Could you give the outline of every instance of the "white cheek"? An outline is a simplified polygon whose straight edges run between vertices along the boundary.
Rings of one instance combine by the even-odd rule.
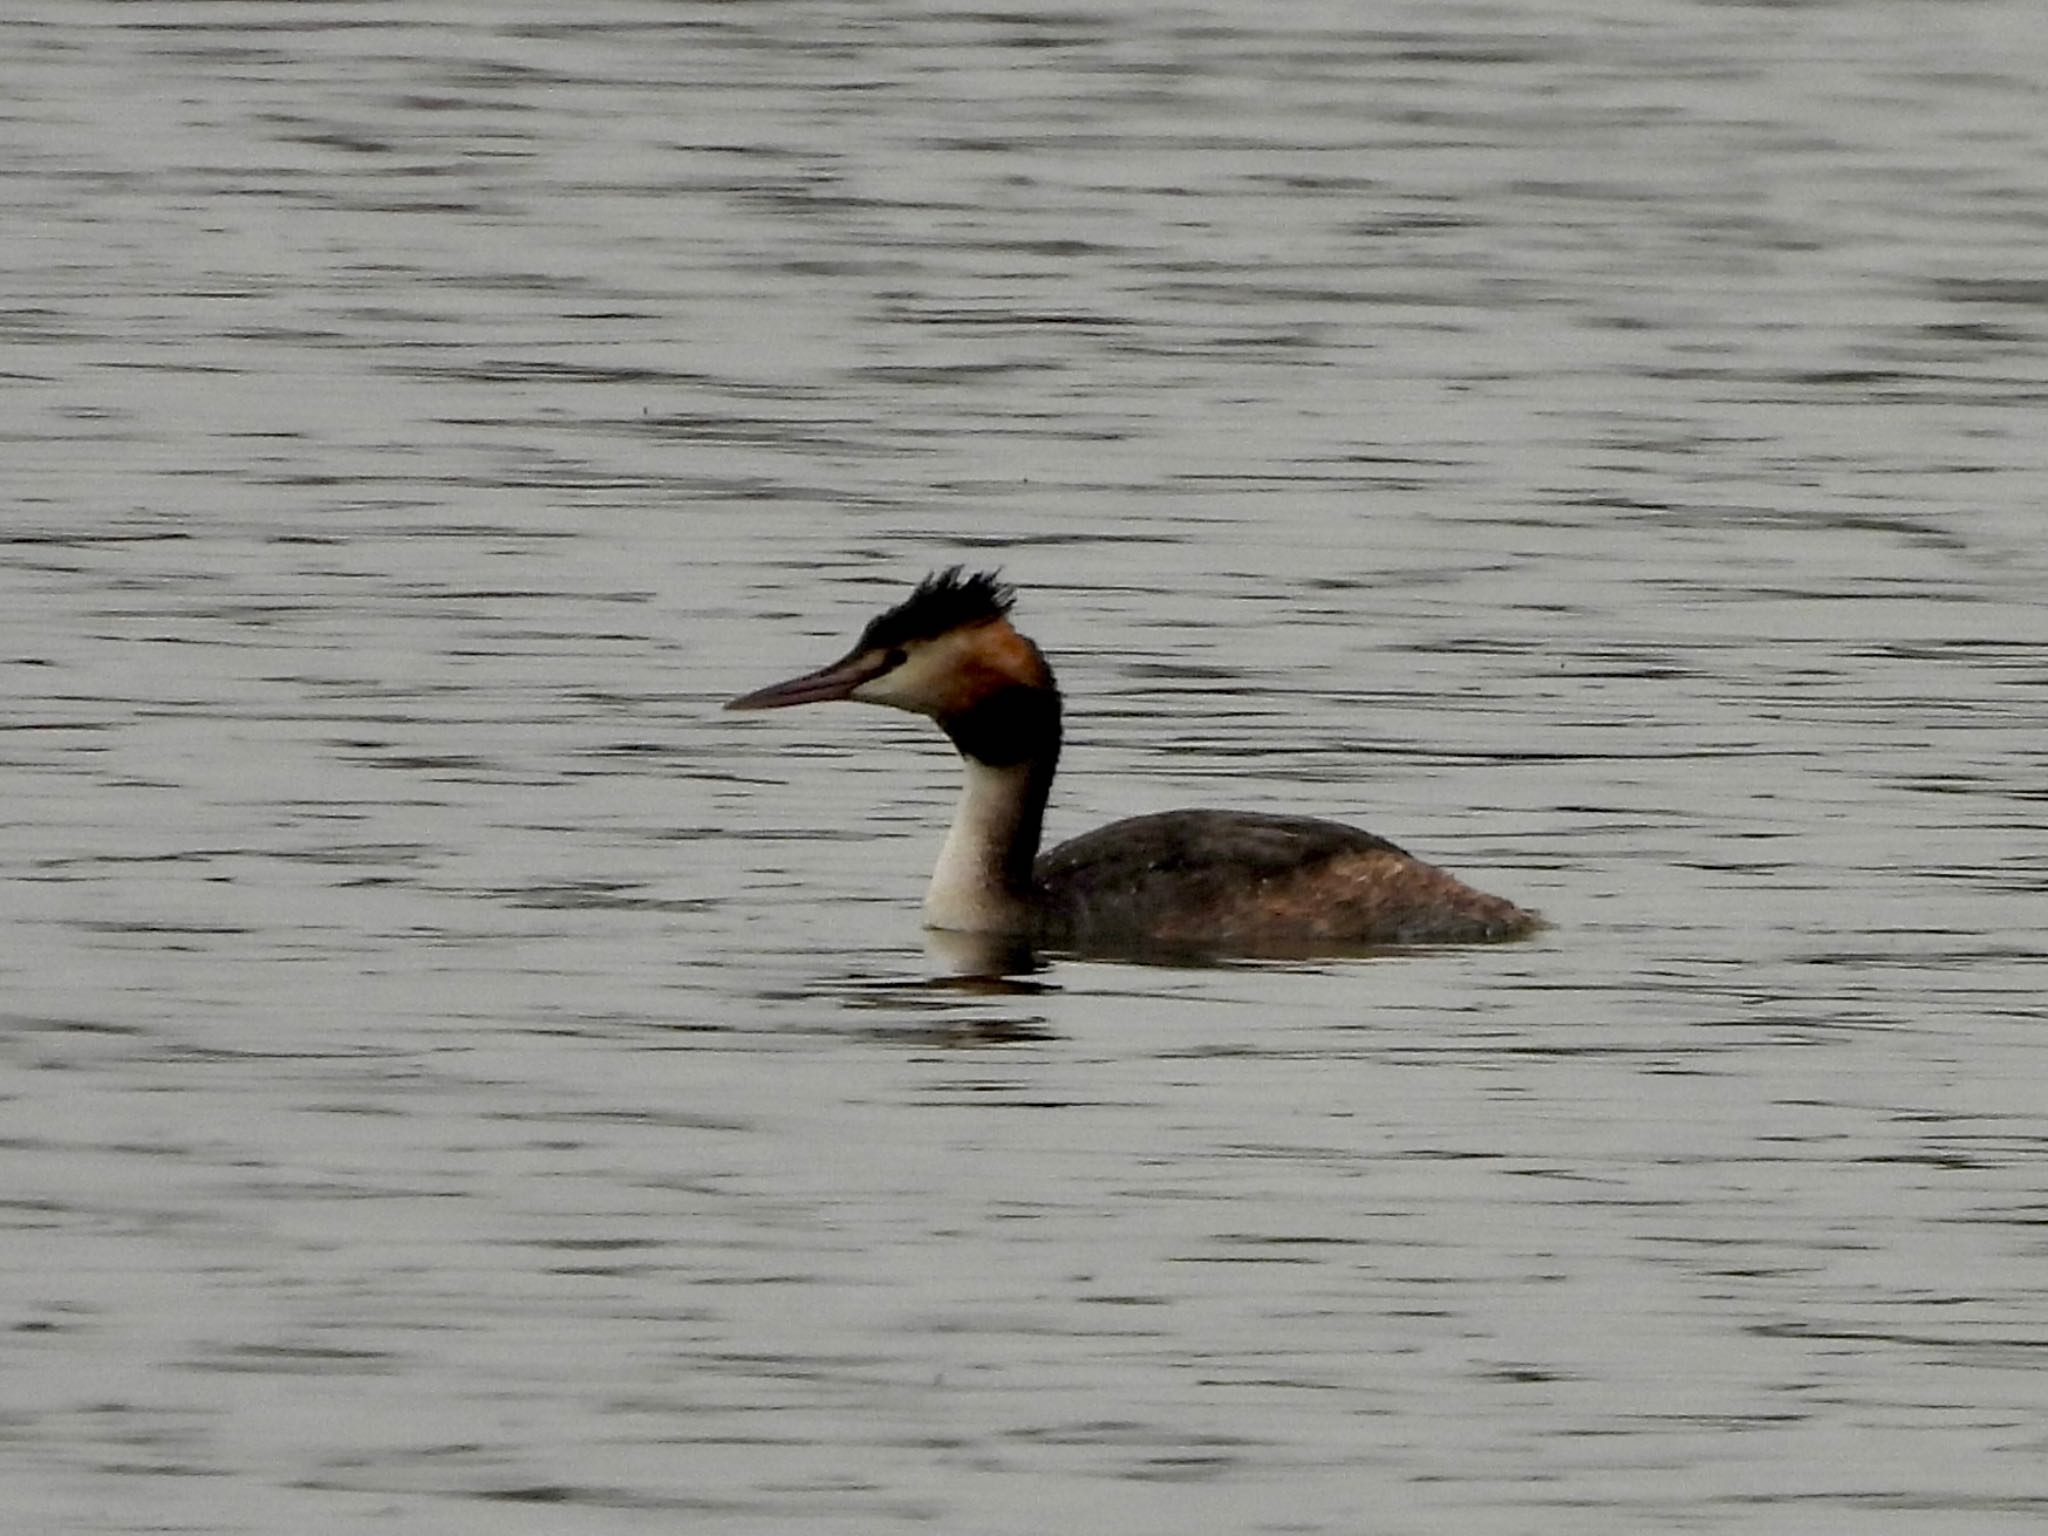
[[[915,705],[908,700],[901,685],[901,668],[860,685],[848,696],[857,701],[905,709],[915,709]]]
[[[857,687],[849,696],[857,700],[929,715],[938,713],[949,694],[949,684],[954,678],[958,660],[946,644],[925,645],[913,650],[902,664],[888,672]]]

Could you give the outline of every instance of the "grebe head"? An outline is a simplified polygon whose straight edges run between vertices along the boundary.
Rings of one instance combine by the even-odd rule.
[[[823,668],[736,698],[725,706],[734,710],[759,710],[842,699],[885,705],[947,722],[967,714],[984,702],[1015,689],[1052,692],[1052,674],[1035,646],[1012,627],[1008,618],[1015,592],[993,572],[966,574],[957,566],[927,577],[904,602],[871,620],[848,654]]]
[[[995,573],[964,574],[958,566],[927,577],[905,601],[874,619],[845,657],[821,669],[731,700],[726,708],[754,710],[841,699],[886,705],[930,717],[945,732],[964,761],[963,792],[925,898],[926,922],[936,929],[992,934],[1028,934],[1034,922],[1033,872],[1046,803],[1061,747],[1060,697],[1044,658],[1008,621],[1015,594]]]

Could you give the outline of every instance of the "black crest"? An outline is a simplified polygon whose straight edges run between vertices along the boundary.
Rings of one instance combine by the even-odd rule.
[[[994,572],[965,574],[959,565],[926,577],[905,601],[869,622],[855,649],[862,651],[893,648],[913,641],[928,640],[963,627],[1005,617],[1014,605],[1015,591]]]

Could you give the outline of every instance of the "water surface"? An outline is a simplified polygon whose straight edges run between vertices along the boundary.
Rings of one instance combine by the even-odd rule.
[[[54,5],[1,24],[8,509],[0,528],[4,895],[6,1486],[17,1519],[47,1532],[522,1531],[2024,1532],[2048,1514],[2041,736],[2048,43],[2029,2],[1733,4],[1074,6],[1048,11],[594,2],[559,20],[451,0],[426,5]],[[950,754],[918,721],[854,709],[727,717],[721,699],[823,660],[928,567],[1002,564],[1070,693],[1070,746],[1051,831],[1190,802],[1343,816],[1550,914],[1533,944],[1366,961],[1187,969],[1057,961],[1007,987],[961,981],[917,929],[917,898],[955,787]]]

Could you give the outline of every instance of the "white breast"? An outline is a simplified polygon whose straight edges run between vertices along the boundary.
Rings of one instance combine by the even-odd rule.
[[[1029,765],[998,768],[963,758],[966,780],[956,813],[940,853],[924,903],[924,918],[928,927],[962,932],[1006,933],[1027,931],[1030,925],[1029,906],[1023,894],[1005,889],[1003,877],[1004,856],[1015,837],[1029,790]]]

